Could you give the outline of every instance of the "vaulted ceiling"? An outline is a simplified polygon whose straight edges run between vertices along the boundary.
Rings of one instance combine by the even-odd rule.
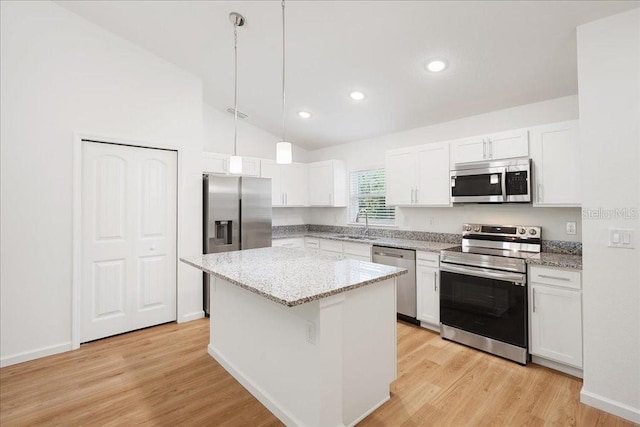
[[[639,6],[638,1],[303,1],[286,1],[286,119],[287,139],[307,149],[314,149],[577,93],[576,52],[576,26]],[[60,5],[202,78],[205,102],[222,111],[233,105],[233,26],[228,16],[231,11],[241,13],[246,19],[246,25],[238,30],[239,78],[239,110],[248,115],[247,121],[277,135],[281,133],[282,26],[280,1],[57,1]],[[424,67],[426,60],[440,57],[448,62],[448,68],[439,73],[427,72]],[[347,96],[354,90],[364,91],[366,98],[358,103]],[[297,111],[310,111],[311,118],[301,119]]]

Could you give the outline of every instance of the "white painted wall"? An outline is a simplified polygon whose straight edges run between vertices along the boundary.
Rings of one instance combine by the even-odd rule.
[[[640,8],[578,27],[578,75],[580,99],[580,120],[583,203],[584,214],[590,211],[625,209],[635,209],[635,214],[626,220],[623,215],[583,220],[583,311],[584,333],[584,383],[581,397],[584,402],[640,423],[640,241],[640,175],[639,170],[640,154]],[[608,232],[611,227],[633,229],[635,234],[635,250],[608,248]]]
[[[16,2],[2,1],[1,6],[1,187],[1,208],[0,363],[4,365],[71,349],[72,280],[72,184],[74,131],[180,148],[179,189],[181,193],[178,255],[199,253],[201,249],[201,209],[202,89],[200,80],[163,60],[107,32],[51,2]],[[178,263],[178,320],[186,320],[202,314],[201,275],[197,270]]]
[[[203,115],[204,129],[203,151],[229,154],[233,154],[234,122],[234,116],[227,112],[220,111],[204,103]],[[281,141],[281,138],[249,123],[245,120],[238,118],[237,151],[238,155],[275,160],[276,143]],[[308,152],[294,143],[293,148],[293,161],[305,163],[308,159]]]
[[[353,171],[384,166],[384,154],[386,150],[460,138],[465,137],[574,119],[578,119],[578,97],[574,95],[538,103],[521,106],[383,136],[309,152],[310,162],[331,159],[342,159],[346,161],[348,171]],[[580,208],[534,208],[530,206],[480,205],[473,205],[448,208],[397,208],[397,224],[400,229],[426,231],[459,233],[461,225],[465,222],[509,223],[520,225],[542,225],[544,239],[572,241],[580,241],[581,217]],[[309,214],[309,221],[314,224],[345,225],[347,221],[347,208],[311,208]],[[566,235],[565,230],[565,221],[575,221],[578,225],[578,233],[574,235]]]

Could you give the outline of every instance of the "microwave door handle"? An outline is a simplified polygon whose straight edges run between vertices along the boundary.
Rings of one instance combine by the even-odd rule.
[[[506,172],[507,174],[506,168],[502,170],[501,183],[501,188],[503,197],[503,201],[507,201],[506,179]]]

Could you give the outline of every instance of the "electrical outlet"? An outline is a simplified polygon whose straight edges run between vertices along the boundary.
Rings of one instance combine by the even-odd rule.
[[[305,337],[306,335],[306,341],[311,344],[316,344],[316,327],[315,323],[311,321],[307,321],[306,324]]]
[[[571,235],[575,235],[576,233],[577,227],[576,222],[572,221],[568,221],[567,223],[566,221],[566,234]]]

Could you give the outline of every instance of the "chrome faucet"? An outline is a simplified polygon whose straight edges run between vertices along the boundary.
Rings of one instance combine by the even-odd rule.
[[[368,212],[366,208],[362,208],[362,209],[358,211],[356,218],[356,222],[360,222],[359,221],[360,216],[363,212],[365,216],[365,225],[363,235],[366,236],[367,236],[369,231],[368,222]]]

